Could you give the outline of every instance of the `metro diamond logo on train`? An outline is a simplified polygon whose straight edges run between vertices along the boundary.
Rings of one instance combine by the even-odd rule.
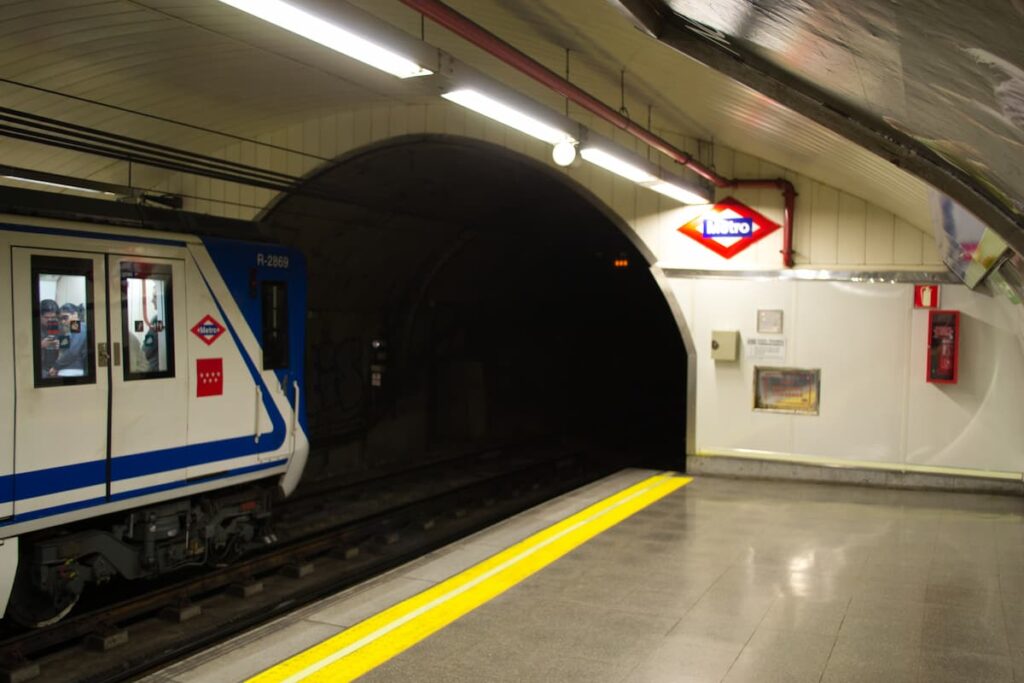
[[[197,324],[191,328],[191,332],[204,342],[208,346],[212,345],[227,329],[217,321],[211,315],[205,315]]]
[[[678,231],[728,260],[778,229],[781,226],[753,209],[731,197],[727,197],[709,208],[704,212],[680,227]]]

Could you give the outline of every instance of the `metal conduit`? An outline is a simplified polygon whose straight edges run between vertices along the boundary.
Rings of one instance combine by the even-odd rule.
[[[774,188],[780,190],[784,196],[783,241],[783,261],[786,268],[794,266],[792,246],[793,219],[796,191],[791,182],[783,178],[765,179],[727,179],[666,140],[639,125],[463,15],[438,0],[400,0],[405,4],[515,69],[537,81],[603,120],[630,134],[721,188]]]
[[[232,176],[246,177],[278,187],[291,188],[299,179],[291,175],[197,153],[182,150],[164,145],[4,107],[0,107],[0,132],[6,136],[37,141],[48,141],[93,148],[145,163],[151,159],[159,159],[167,169],[169,165],[193,166]]]

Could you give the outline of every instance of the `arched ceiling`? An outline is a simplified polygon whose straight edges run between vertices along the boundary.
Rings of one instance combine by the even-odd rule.
[[[375,102],[398,104],[436,100],[436,85],[429,78],[397,80],[246,15],[215,0],[0,0],[0,94],[3,106],[208,154],[228,146],[232,136],[255,138],[328,111]],[[696,138],[735,148],[864,197],[927,231],[930,227],[927,186],[912,175],[803,116],[685,56],[636,29],[617,4],[590,0],[452,0],[450,5],[558,72],[564,71],[569,48],[570,78],[611,105],[625,104],[634,119],[646,123],[650,105],[652,127],[662,134]],[[489,75],[558,109],[561,102],[473,47],[430,23],[422,28],[419,15],[395,0],[358,0],[353,3],[403,32],[436,46]],[[126,181],[125,163],[3,138],[4,164],[122,183]],[[135,182],[158,182],[161,174],[136,171]],[[620,73],[625,70],[625,101],[620,102]],[[274,144],[295,148],[292,140],[273,140]]]
[[[765,94],[905,168],[956,200],[1022,251],[1024,247],[1024,50],[1024,4],[1019,0],[997,0],[973,5],[951,0],[866,0],[861,2],[789,0],[616,0],[642,29],[661,42]]]
[[[956,0],[905,1],[869,0],[859,2],[790,0],[759,2],[751,0],[664,0],[677,15],[720,32],[728,40],[844,103],[918,139],[1003,191],[1020,211],[1024,212],[1024,42],[1024,3],[1019,0],[992,0],[972,7]]]

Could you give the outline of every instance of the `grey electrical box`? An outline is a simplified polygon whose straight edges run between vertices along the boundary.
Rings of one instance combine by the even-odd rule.
[[[711,355],[714,360],[729,361],[735,361],[739,359],[739,331],[712,331],[711,347],[712,351]]]

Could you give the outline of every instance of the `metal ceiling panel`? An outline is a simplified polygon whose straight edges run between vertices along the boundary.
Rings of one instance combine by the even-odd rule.
[[[1024,41],[1024,3],[998,0],[974,6],[955,0],[865,0],[855,3],[838,0],[773,0],[769,2],[733,0],[711,3],[702,0],[666,0],[673,11],[718,30],[782,68],[911,135],[1003,191],[1019,210],[1024,212]]]

